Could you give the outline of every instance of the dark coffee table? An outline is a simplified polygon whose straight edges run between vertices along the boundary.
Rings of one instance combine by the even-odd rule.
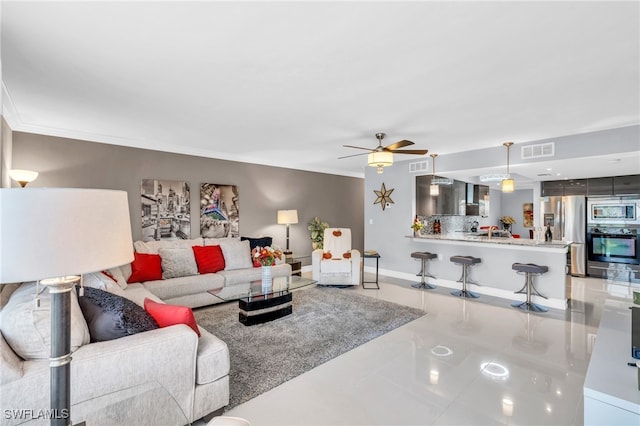
[[[271,286],[263,286],[262,280],[235,284],[218,289],[209,291],[209,293],[224,301],[231,301],[238,300],[239,306],[239,321],[247,326],[271,321],[283,317],[292,313],[292,291],[312,285],[318,281],[298,276],[273,278]]]

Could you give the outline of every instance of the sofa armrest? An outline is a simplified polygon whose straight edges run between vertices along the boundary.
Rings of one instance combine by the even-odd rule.
[[[312,257],[312,279],[316,281],[320,281],[320,268],[321,262],[323,258],[323,250],[321,249],[315,249],[317,250],[313,250],[311,255]]]
[[[351,252],[352,269],[351,278],[351,285],[360,285],[361,263],[362,259],[359,250],[355,249],[352,249]]]
[[[88,344],[81,347],[72,354],[71,371],[71,401],[72,405],[122,390],[149,383],[156,383],[164,387],[178,404],[186,417],[190,419],[193,404],[198,336],[187,325],[175,325],[108,341]],[[24,361],[22,378],[3,384],[0,390],[3,408],[14,408],[40,410],[49,408],[49,375],[48,360]],[[143,401],[144,404],[153,404],[153,401]],[[13,424],[10,420],[1,424]]]

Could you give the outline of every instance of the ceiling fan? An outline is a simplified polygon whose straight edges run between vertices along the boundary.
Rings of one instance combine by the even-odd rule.
[[[407,146],[414,145],[414,142],[403,140],[399,141],[385,147],[382,146],[382,141],[387,134],[379,132],[375,135],[378,140],[378,146],[374,149],[349,145],[343,145],[344,147],[364,150],[369,151],[368,156],[368,164],[373,167],[376,167],[379,174],[383,173],[383,167],[391,166],[393,163],[393,154],[425,155],[429,150],[424,149],[402,150],[399,149]],[[368,153],[361,153],[346,156],[338,157],[340,159],[367,154]]]

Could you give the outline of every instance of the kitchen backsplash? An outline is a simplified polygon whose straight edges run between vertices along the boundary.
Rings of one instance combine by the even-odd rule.
[[[444,215],[440,216],[418,216],[419,220],[421,220],[424,225],[423,229],[419,233],[425,235],[433,234],[434,224],[436,220],[440,220],[441,229],[441,233],[464,232],[469,232],[472,226],[474,221],[479,222],[480,220],[480,216],[459,216]]]

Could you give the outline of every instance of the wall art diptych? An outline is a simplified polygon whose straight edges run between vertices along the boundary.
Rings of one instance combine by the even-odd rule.
[[[169,239],[187,239],[191,238],[190,205],[190,187],[188,183],[183,181],[162,180],[156,179],[142,179],[141,188],[142,240],[147,241]]]
[[[230,237],[235,238],[239,237],[239,216],[238,193],[236,185],[225,185],[206,183],[202,183],[200,190],[200,233],[203,238],[219,238]]]

